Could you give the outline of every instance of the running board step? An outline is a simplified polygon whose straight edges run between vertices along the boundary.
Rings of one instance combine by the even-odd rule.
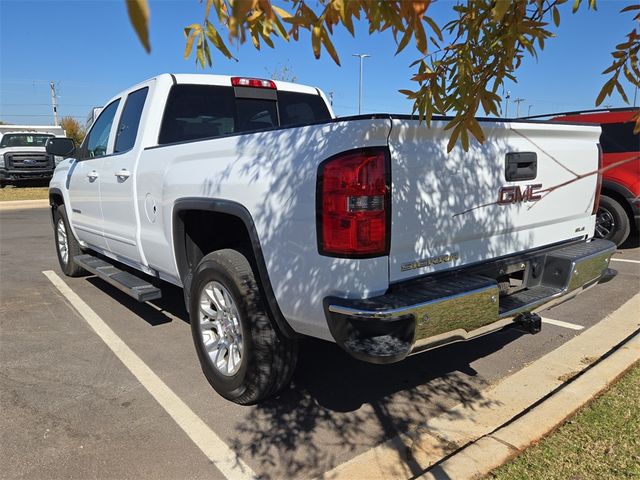
[[[76,264],[109,283],[110,284],[140,302],[144,302],[161,298],[161,290],[141,278],[120,269],[102,259],[89,254],[74,256],[73,260]]]

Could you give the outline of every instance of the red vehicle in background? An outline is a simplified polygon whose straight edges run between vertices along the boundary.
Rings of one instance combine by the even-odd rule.
[[[619,108],[614,109],[574,112],[550,115],[552,121],[562,121],[600,124],[602,128],[600,143],[603,153],[603,168],[628,159],[633,159],[603,173],[600,201],[597,215],[595,237],[607,239],[619,245],[625,242],[632,230],[640,231],[640,135],[633,133],[635,123],[632,119],[640,109],[636,108]]]

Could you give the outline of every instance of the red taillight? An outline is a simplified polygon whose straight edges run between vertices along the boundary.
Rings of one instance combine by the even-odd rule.
[[[318,175],[317,204],[318,247],[320,254],[339,257],[360,258],[388,255],[390,240],[390,166],[386,148],[369,148],[344,153],[330,159],[321,164]]]
[[[603,175],[602,171],[603,167],[603,152],[602,148],[600,144],[598,144],[598,171],[597,176],[596,191],[594,199],[594,204],[593,206],[592,215],[596,214],[599,207]]]
[[[240,77],[232,77],[231,80],[232,86],[245,87],[261,88],[272,89],[276,89],[276,85],[273,81],[261,79]]]

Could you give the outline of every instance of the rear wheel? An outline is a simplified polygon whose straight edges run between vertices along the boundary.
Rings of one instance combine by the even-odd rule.
[[[82,254],[82,249],[70,229],[65,209],[62,204],[55,209],[53,217],[54,221],[54,238],[58,260],[61,268],[65,275],[72,277],[81,276],[88,273],[73,261],[74,257]]]
[[[289,383],[297,361],[297,342],[286,338],[275,329],[266,312],[265,306],[247,258],[236,250],[226,249],[211,253],[204,257],[195,269],[190,296],[190,319],[193,339],[203,372],[211,385],[222,396],[241,405],[254,404],[276,393]]]
[[[595,237],[601,238],[612,241],[619,246],[626,240],[630,232],[630,223],[628,215],[623,206],[619,204],[616,200],[603,194],[600,198],[600,202],[596,217]]]

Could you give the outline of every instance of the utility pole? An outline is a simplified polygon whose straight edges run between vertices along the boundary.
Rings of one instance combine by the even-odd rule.
[[[362,110],[363,88],[363,62],[364,58],[370,57],[370,55],[364,54],[351,54],[355,57],[359,57],[360,61],[360,65],[359,86],[359,94],[358,113],[361,114]]]
[[[54,120],[54,126],[58,126],[58,122],[57,101],[57,97],[55,87],[55,82],[51,80],[50,84],[51,96],[52,107]]]
[[[532,108],[532,104],[531,103],[528,107],[528,111],[527,116],[530,116],[531,108]]]
[[[514,103],[516,104],[516,118],[520,117],[519,116],[519,111],[520,103],[526,100],[523,98],[517,97],[519,98],[514,99]]]

